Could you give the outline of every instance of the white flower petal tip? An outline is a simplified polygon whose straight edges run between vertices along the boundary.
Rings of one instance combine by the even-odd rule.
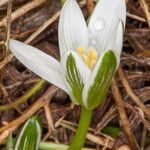
[[[62,78],[62,70],[59,62],[52,57],[34,47],[28,45],[16,40],[10,40],[9,43],[9,47],[10,49],[14,54],[19,61],[32,71],[44,79],[53,84],[59,87],[68,93],[68,91],[64,82]]]
[[[116,56],[114,52],[110,50],[104,53],[99,60],[91,75],[89,81],[85,86],[83,90],[83,105],[88,109],[93,109],[103,102],[104,98],[105,99],[109,86],[110,86],[111,80],[116,70],[117,62]]]
[[[67,0],[64,5],[62,9],[61,15],[59,21],[59,27],[58,31],[59,37],[59,45],[61,57],[63,53],[68,50],[72,50],[76,51],[76,49],[80,46],[82,46],[86,48],[88,45],[88,29],[83,15],[79,6],[75,0]]]
[[[91,41],[90,45],[94,46],[94,47],[100,55],[108,48],[105,47],[107,47],[109,40],[108,40],[114,31],[115,30],[117,29],[117,22],[121,19],[125,25],[126,15],[126,9],[125,0],[99,0],[89,22],[88,29],[89,27],[90,37],[90,41]],[[116,37],[115,34],[114,32],[114,37]]]

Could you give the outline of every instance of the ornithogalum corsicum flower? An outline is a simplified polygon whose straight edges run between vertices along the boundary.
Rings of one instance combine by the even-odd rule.
[[[111,80],[117,68],[120,61],[120,54],[122,49],[123,37],[123,33],[125,24],[126,16],[126,9],[124,0],[99,0],[95,8],[95,9],[87,23],[86,22],[79,6],[75,0],[66,0],[62,10],[59,22],[59,42],[60,54],[61,58],[60,62],[48,55],[42,52],[36,48],[15,40],[10,40],[9,46],[11,50],[14,54],[23,64],[41,77],[55,85],[59,87],[68,93],[72,101],[77,104],[81,104],[86,110],[91,110],[98,106],[105,98],[106,94],[111,82]],[[81,149],[78,147],[77,150]]]
[[[114,74],[119,63],[123,40],[123,34],[125,22],[126,14],[125,4],[124,0],[100,0],[97,5],[93,13],[90,18],[88,25],[86,23],[80,8],[75,0],[67,0],[63,7],[60,18],[59,23],[59,44],[61,59],[60,63],[52,57],[42,52],[34,47],[27,45],[15,40],[11,40],[9,45],[10,49],[19,60],[27,67],[40,76],[46,80],[59,87],[68,93],[74,103],[84,105],[88,109],[92,109],[99,105],[106,95],[107,90],[110,84],[112,77]]]

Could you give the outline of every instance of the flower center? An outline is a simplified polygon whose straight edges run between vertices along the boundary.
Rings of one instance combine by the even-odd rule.
[[[92,48],[89,48],[87,52],[85,50],[83,47],[78,47],[77,50],[77,52],[79,55],[84,61],[91,70],[93,70],[96,64],[98,56],[96,51]]]

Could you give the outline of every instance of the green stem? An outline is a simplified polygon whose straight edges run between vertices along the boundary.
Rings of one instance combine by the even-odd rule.
[[[68,150],[81,150],[84,145],[86,138],[86,134],[88,131],[88,130],[90,123],[92,114],[92,110],[88,110],[84,107],[82,105],[81,110],[81,114],[79,123],[78,128],[76,132],[76,134],[72,141],[70,146]]]

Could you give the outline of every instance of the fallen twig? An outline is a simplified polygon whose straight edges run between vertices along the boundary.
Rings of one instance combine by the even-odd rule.
[[[52,119],[52,116],[51,111],[49,105],[49,101],[46,101],[46,105],[44,105],[45,114],[47,122],[48,130],[49,134],[50,133],[55,130],[54,127]]]
[[[29,11],[39,6],[43,3],[47,1],[45,0],[34,0],[30,2],[29,2],[21,7],[15,11],[11,13],[11,20],[13,21],[20,17],[21,16],[25,14]],[[0,25],[0,27],[6,26],[7,22],[7,17],[5,17],[1,20]]]
[[[0,0],[0,7],[8,2],[10,0]]]
[[[137,144],[134,136],[131,130],[130,125],[128,121],[127,114],[126,116],[125,108],[124,108],[120,93],[115,80],[114,78],[112,81],[112,87],[111,85],[113,95],[114,97],[115,102],[117,106],[118,111],[120,118],[123,128],[124,131],[126,136],[127,136],[127,138],[130,148],[135,150],[139,150],[139,148]]]
[[[149,7],[145,0],[140,0],[141,4],[142,7],[145,13],[149,27],[150,29],[150,16]]]
[[[8,46],[8,42],[10,38],[11,23],[11,19],[12,5],[12,0],[9,0],[8,5],[7,11],[6,24],[6,34],[5,38],[6,36],[5,43],[5,47],[4,60],[5,58],[8,54],[9,49]]]
[[[136,15],[132,14],[128,12],[127,13],[126,12],[127,16],[131,18],[142,22],[146,22],[146,19],[143,18]]]

